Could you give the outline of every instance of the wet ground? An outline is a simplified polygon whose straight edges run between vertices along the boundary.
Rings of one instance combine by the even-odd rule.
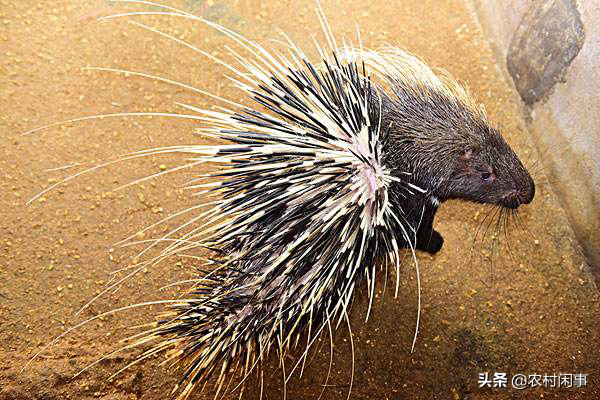
[[[183,160],[171,156],[143,158],[103,168],[63,184],[27,205],[26,201],[75,170],[45,171],[74,163],[106,159],[140,149],[197,142],[191,121],[147,117],[107,118],[57,126],[24,137],[20,133],[36,127],[79,116],[136,111],[178,111],[175,101],[208,108],[212,103],[204,96],[151,79],[80,69],[87,66],[118,68],[170,78],[239,101],[244,101],[221,77],[227,71],[186,47],[126,21],[135,20],[157,27],[218,57],[225,57],[228,39],[197,23],[163,16],[129,18],[97,22],[98,17],[135,9],[150,10],[149,6],[135,7],[103,1],[65,1],[41,2],[1,0],[0,7],[0,204],[2,219],[0,223],[0,399],[165,399],[178,378],[176,370],[159,366],[162,357],[151,358],[108,380],[112,374],[136,358],[136,350],[113,355],[73,379],[82,368],[118,347],[119,340],[134,332],[128,328],[152,320],[162,306],[136,309],[98,319],[64,337],[21,371],[32,355],[71,326],[106,310],[148,300],[172,298],[183,290],[183,285],[158,290],[164,285],[191,277],[191,260],[173,260],[143,271],[116,291],[105,294],[77,316],[76,312],[107,286],[112,272],[131,264],[140,247],[118,247],[114,243],[174,212],[201,201],[179,187],[194,175],[184,171],[115,191],[121,185],[177,165]],[[376,1],[367,4],[359,1],[323,2],[335,33],[352,35],[358,22],[366,47],[389,43],[413,51],[431,65],[444,67],[468,86],[533,173],[538,185],[536,198],[505,231],[494,232],[497,223],[487,207],[457,202],[443,204],[435,226],[447,238],[443,250],[434,257],[419,253],[423,303],[420,329],[414,354],[411,350],[417,307],[416,275],[408,257],[401,272],[398,298],[393,298],[393,273],[383,291],[383,275],[370,320],[364,323],[367,295],[360,289],[352,308],[353,356],[347,327],[335,331],[333,365],[327,387],[323,387],[330,357],[328,337],[316,346],[302,377],[292,377],[284,388],[288,399],[316,399],[323,390],[323,399],[346,398],[353,374],[352,399],[476,399],[539,398],[600,399],[600,299],[562,210],[544,176],[539,155],[529,141],[512,88],[504,81],[467,1],[424,0]],[[311,2],[187,1],[175,5],[265,43],[283,28],[300,47],[311,49],[310,35],[320,30]],[[478,388],[478,373],[517,375],[588,374],[587,385],[579,388]],[[275,359],[265,370],[264,399],[283,399],[284,385]],[[135,239],[151,239],[183,222],[175,219]],[[259,398],[255,379],[250,381],[247,398]],[[192,398],[211,398],[209,394],[196,393]]]

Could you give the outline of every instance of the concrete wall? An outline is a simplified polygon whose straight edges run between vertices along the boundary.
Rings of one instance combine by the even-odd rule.
[[[497,52],[500,66],[520,94],[533,142],[538,146],[540,161],[544,166],[551,184],[562,203],[598,283],[600,282],[600,125],[600,0],[511,0],[473,0],[483,28]]]

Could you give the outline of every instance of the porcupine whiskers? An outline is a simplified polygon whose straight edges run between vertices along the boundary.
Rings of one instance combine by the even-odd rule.
[[[488,259],[490,270],[490,277],[492,284],[495,278],[494,273],[494,266],[496,261],[496,257],[495,253],[497,246],[500,246],[500,236],[504,235],[504,244],[513,263],[518,264],[517,258],[513,255],[511,238],[508,227],[512,223],[519,224],[519,210],[506,208],[498,205],[485,207],[488,209],[483,218],[478,224],[469,253],[469,265],[473,260],[473,251],[478,242],[489,250],[489,255]],[[488,236],[489,231],[492,233]]]
[[[474,250],[479,241],[482,247],[486,244],[487,233],[495,218],[495,216],[498,211],[500,207],[494,206],[489,206],[484,208],[484,213],[483,218],[479,222],[476,229],[469,252],[468,264],[472,266]],[[482,257],[481,252],[479,252],[479,257]]]
[[[495,253],[497,246],[501,245],[500,241],[502,234],[505,241],[501,244],[506,247],[508,255],[514,264],[519,263],[513,253],[512,248],[513,244],[509,232],[509,226],[515,226],[527,232],[526,224],[521,223],[521,216],[520,209],[516,207],[505,207],[500,204],[493,204],[485,207],[483,217],[479,222],[472,243],[469,253],[469,265],[473,260],[473,250],[478,243],[489,250],[489,256],[485,262],[490,262],[490,278],[494,281],[494,266],[497,257]],[[521,191],[520,189],[514,195],[508,194],[515,197],[509,201],[519,204],[521,201],[517,193]],[[480,257],[483,255],[480,251]],[[487,232],[491,232],[490,236]]]
[[[491,247],[490,254],[490,279],[492,284],[494,284],[495,278],[495,263],[496,259],[495,256],[495,252],[499,245],[498,241],[499,239],[498,237],[500,233],[500,226],[502,219],[502,215],[504,208],[499,206],[493,206],[496,208],[496,212],[492,215],[496,222],[492,224],[493,227],[491,236],[490,247]]]
[[[500,247],[499,236],[503,234],[504,238],[504,242],[503,243],[511,260],[514,265],[519,265],[519,260],[515,256],[512,248],[513,244],[510,233],[509,225],[513,225],[522,228],[522,224],[520,224],[519,213],[519,209],[512,209],[497,206],[500,210],[497,219],[497,221],[494,232],[494,240],[492,242],[492,246],[496,245]],[[492,250],[492,270],[494,260]],[[522,230],[526,231],[526,228]],[[493,278],[493,272],[492,274],[492,280]]]
[[[519,217],[519,213],[514,209],[503,209],[501,215],[502,213],[502,229],[504,234],[504,238],[508,251],[510,257],[514,264],[518,264],[517,259],[514,254],[512,248],[512,238],[510,234],[509,225],[515,225],[519,226],[520,222]]]

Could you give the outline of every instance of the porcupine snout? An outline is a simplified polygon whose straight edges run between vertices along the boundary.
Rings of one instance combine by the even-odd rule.
[[[514,209],[518,208],[521,204],[528,204],[533,200],[535,193],[535,185],[532,178],[526,170],[522,168],[521,172],[515,182],[515,188],[510,190],[504,195],[500,201],[500,205],[507,208]]]
[[[529,204],[533,199],[535,191],[534,184],[524,189],[517,190],[513,190],[508,193],[504,196],[500,202],[502,206],[507,208],[514,209],[518,208],[522,204]]]

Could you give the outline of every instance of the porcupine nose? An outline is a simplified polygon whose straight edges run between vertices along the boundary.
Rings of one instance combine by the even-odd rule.
[[[535,186],[534,182],[530,178],[530,181],[526,188],[522,189],[520,195],[520,203],[523,204],[529,204],[533,200],[535,193]]]
[[[507,208],[514,209],[518,208],[522,204],[529,204],[533,200],[535,193],[535,186],[532,180],[530,178],[526,185],[524,185],[518,189],[511,190],[502,197],[501,204],[502,206]]]
[[[523,182],[520,186],[517,193],[518,200],[519,204],[529,204],[533,200],[535,193],[535,185],[532,178],[527,173]]]

